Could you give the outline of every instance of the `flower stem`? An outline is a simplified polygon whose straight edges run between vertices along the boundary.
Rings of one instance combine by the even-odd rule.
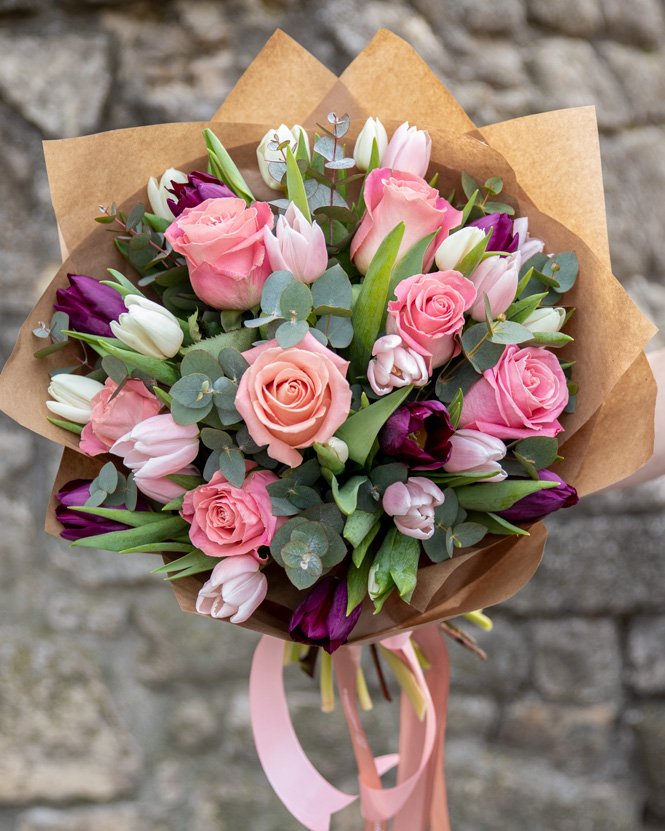
[[[321,699],[321,709],[323,713],[333,712],[335,708],[335,700],[333,682],[333,669],[332,656],[323,650],[321,654],[320,679]]]
[[[369,694],[364,673],[361,666],[360,668],[359,666],[357,680],[357,695],[362,710],[367,711],[371,710],[373,707],[373,703]]]
[[[483,614],[482,610],[478,610],[476,611],[467,613],[462,615],[467,619],[485,631],[491,631],[493,628],[493,622],[487,615]]]
[[[426,701],[423,692],[412,671],[408,668],[406,664],[392,652],[379,644],[378,647],[400,685],[413,707],[418,719],[422,721],[426,711]]]

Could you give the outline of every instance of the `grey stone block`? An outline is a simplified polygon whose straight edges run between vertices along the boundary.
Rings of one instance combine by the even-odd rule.
[[[665,616],[652,616],[638,618],[630,622],[628,634],[628,655],[630,663],[629,676],[629,682],[635,691],[644,694],[656,694],[665,692]],[[665,745],[662,750],[665,754]]]

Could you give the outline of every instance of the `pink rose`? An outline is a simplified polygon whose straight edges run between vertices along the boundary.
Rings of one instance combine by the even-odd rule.
[[[136,380],[129,380],[115,396],[118,386],[111,378],[107,378],[103,389],[91,399],[92,411],[90,422],[83,428],[79,448],[90,456],[108,452],[110,448],[119,438],[127,433],[138,423],[152,416],[157,415],[162,408],[162,404],[153,393],[148,390],[143,382]]]
[[[199,591],[196,604],[197,613],[219,619],[230,617],[231,623],[242,623],[248,619],[265,598],[267,591],[267,580],[264,574],[259,571],[259,562],[249,554],[222,559],[214,568],[210,578]]]
[[[384,239],[401,221],[405,221],[405,229],[398,254],[398,259],[417,242],[434,231],[440,229],[425,254],[423,270],[428,271],[432,264],[436,250],[447,236],[450,230],[460,224],[463,213],[455,209],[420,177],[407,172],[398,171],[392,172],[388,167],[372,170],[366,179],[364,189],[366,208],[361,224],[352,241],[350,251],[352,260],[361,273],[365,274],[375,253]]]
[[[325,444],[348,417],[351,401],[351,391],[345,376],[349,363],[322,345],[309,332],[296,347],[283,349],[273,340],[242,353],[251,366],[241,378],[234,405],[242,417],[253,440],[260,445],[268,445],[268,455],[294,468],[302,462],[302,455],[295,449],[310,447],[316,442]]]
[[[269,545],[276,531],[287,518],[273,516],[270,498],[266,490],[266,485],[279,480],[273,472],[262,470],[254,470],[256,463],[246,462],[247,475],[241,488],[231,485],[220,471],[216,471],[209,483],[201,485],[185,494],[181,515],[191,525],[189,535],[193,544],[210,556],[223,557],[249,554],[259,560],[258,547]]]
[[[259,303],[263,286],[271,271],[264,244],[264,228],[273,229],[273,216],[270,206],[263,202],[255,202],[248,208],[243,200],[232,196],[205,200],[200,205],[186,210],[167,228],[165,235],[173,249],[185,257],[193,289],[198,297],[215,308],[246,310]]]
[[[460,423],[462,427],[473,429],[504,439],[519,439],[534,436],[544,436],[553,437],[563,429],[557,418],[565,407],[569,397],[566,378],[555,355],[544,349],[511,345],[506,347],[498,363],[483,373],[483,377],[473,385],[465,396]]]
[[[465,322],[464,313],[473,303],[476,297],[476,291],[472,283],[455,270],[416,275],[400,282],[395,289],[397,300],[389,302],[386,329],[389,334],[399,334],[407,345],[422,355],[427,361],[429,371],[444,364],[459,353],[461,348],[456,336],[461,332]]]

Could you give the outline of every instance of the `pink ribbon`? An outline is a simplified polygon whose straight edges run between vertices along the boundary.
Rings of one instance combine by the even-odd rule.
[[[443,749],[449,677],[448,650],[436,625],[415,632],[413,637],[426,654],[431,669],[423,673],[411,642],[406,638],[392,638],[383,642],[413,673],[426,700],[426,714],[421,723],[404,693],[401,703],[400,753],[374,758],[359,718],[356,695],[356,686],[361,650],[359,646],[341,647],[333,657],[342,704],[349,728],[359,772],[361,809],[366,831],[386,831],[388,819],[395,817],[394,831],[449,831],[443,771]],[[314,768],[297,738],[289,713],[283,683],[284,642],[265,635],[257,646],[250,675],[250,704],[252,725],[258,755],[271,786],[292,815],[311,831],[329,831],[331,816],[358,798],[334,787]],[[382,789],[380,776],[398,763],[397,783],[393,788]]]

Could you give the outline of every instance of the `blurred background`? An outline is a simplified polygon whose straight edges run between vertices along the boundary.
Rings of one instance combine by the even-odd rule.
[[[25,315],[60,263],[40,142],[49,139],[163,121],[207,120],[277,26],[296,38],[338,74],[383,25],[412,43],[479,126],[544,110],[595,103],[599,122],[614,273],[658,325],[665,327],[665,248],[662,243],[665,178],[665,15],[664,0],[314,0],[158,0],[0,0],[0,224],[3,228],[0,306],[0,344],[6,360]],[[58,459],[57,449],[3,419],[0,423],[0,827],[5,831],[280,831],[299,827],[271,792],[254,751],[248,718],[247,675],[256,635],[180,612],[170,588],[149,573],[153,559],[70,548],[41,532],[46,501]],[[454,831],[657,831],[665,828],[665,512],[665,479],[633,490],[596,496],[552,519],[545,559],[535,578],[519,595],[493,612],[495,632],[478,638],[490,657],[486,664],[451,642],[453,666],[446,763]],[[320,715],[318,689],[295,668],[290,671],[292,711],[302,740],[323,773],[351,791],[354,766],[341,714]],[[381,700],[370,673],[376,707],[366,720],[378,753],[390,748],[398,711]],[[333,822],[335,831],[361,828],[355,805]]]

